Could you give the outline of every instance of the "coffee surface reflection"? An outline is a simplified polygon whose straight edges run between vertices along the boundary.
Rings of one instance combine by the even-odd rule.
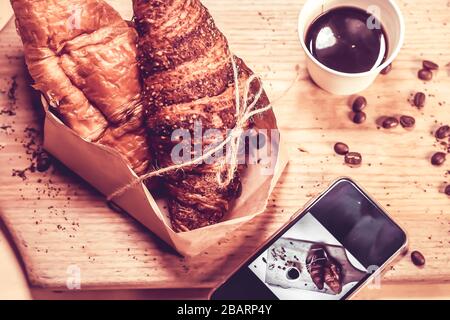
[[[305,40],[308,49],[317,60],[326,66],[334,70],[347,73],[360,73],[369,71],[381,65],[386,59],[388,48],[388,40],[384,29],[380,21],[369,13],[361,9],[352,7],[339,7],[330,10],[319,16],[311,25],[308,29]]]

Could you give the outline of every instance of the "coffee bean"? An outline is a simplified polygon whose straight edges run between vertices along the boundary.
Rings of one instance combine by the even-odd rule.
[[[432,72],[426,69],[421,69],[418,73],[418,78],[425,81],[429,81],[431,80],[433,76]]]
[[[414,127],[415,123],[415,118],[409,116],[404,115],[400,117],[400,123],[403,128],[410,128]]]
[[[51,161],[50,156],[45,152],[43,151],[39,153],[36,160],[36,168],[39,172],[43,172],[47,171],[50,167],[51,165]]]
[[[434,154],[431,159],[431,163],[435,166],[441,166],[446,160],[446,154],[442,152],[438,152]]]
[[[385,119],[382,124],[383,128],[387,129],[391,129],[397,127],[399,123],[399,121],[394,117],[389,117]]]
[[[424,60],[423,63],[423,68],[431,71],[436,70],[440,69],[439,68],[439,65],[433,62],[428,60]]]
[[[392,63],[390,64],[383,69],[382,69],[380,73],[384,75],[388,74],[392,69]]]
[[[444,139],[450,136],[450,126],[446,125],[442,126],[436,131],[435,137],[438,139]]]
[[[426,100],[426,96],[425,94],[421,92],[417,92],[414,97],[414,105],[418,108],[423,108],[425,105]]]
[[[360,96],[356,98],[352,105],[352,109],[355,113],[358,112],[362,111],[367,105],[367,101],[365,97],[361,96]]]
[[[414,265],[418,266],[422,266],[425,265],[425,258],[421,252],[417,251],[413,251],[411,254],[411,259]]]
[[[361,123],[365,122],[367,117],[365,113],[361,111],[362,112],[357,112],[355,113],[353,118],[353,122],[357,124],[361,124]]]
[[[349,152],[349,148],[347,144],[341,142],[337,142],[334,147],[334,151],[339,155],[345,155]]]
[[[450,184],[448,185],[447,185],[444,191],[446,195],[450,196]]]
[[[350,152],[345,155],[345,163],[351,165],[356,166],[361,164],[362,162],[362,157],[360,153],[354,152]]]

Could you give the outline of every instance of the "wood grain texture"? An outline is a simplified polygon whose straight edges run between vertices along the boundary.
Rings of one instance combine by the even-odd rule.
[[[430,165],[430,155],[440,149],[431,133],[442,122],[450,123],[450,69],[444,66],[450,62],[450,5],[447,0],[435,0],[432,5],[427,0],[399,1],[407,26],[405,45],[388,76],[380,76],[372,87],[363,93],[369,101],[368,120],[364,125],[355,125],[349,119],[348,97],[333,96],[318,89],[308,78],[296,30],[297,16],[303,1],[285,0],[261,0],[227,1],[205,0],[217,23],[227,36],[233,50],[263,77],[269,95],[274,102],[280,127],[289,146],[291,162],[275,190],[266,213],[227,236],[198,257],[183,259],[129,217],[109,210],[102,196],[58,163],[47,173],[28,173],[26,181],[12,175],[12,169],[22,169],[30,165],[22,143],[28,143],[23,130],[28,126],[41,130],[40,116],[36,109],[36,100],[30,89],[20,42],[12,21],[0,35],[0,107],[10,104],[7,94],[13,75],[18,80],[16,116],[0,115],[0,159],[0,214],[11,232],[24,261],[31,284],[41,287],[65,289],[68,266],[75,265],[81,269],[82,288],[208,288],[216,284],[288,219],[314,195],[325,189],[330,182],[340,176],[350,176],[363,185],[392,215],[408,231],[411,248],[422,251],[427,259],[426,267],[418,269],[405,257],[384,275],[383,281],[389,285],[409,283],[450,283],[450,199],[442,193],[443,186],[450,181],[450,162],[439,168]],[[410,114],[418,120],[413,132],[397,128],[389,132],[377,129],[376,121],[380,116]],[[363,153],[364,163],[360,168],[352,169],[344,165],[342,157],[334,155],[333,146],[336,141],[346,141],[352,150]],[[416,78],[416,74],[424,57],[438,62],[442,67],[432,81],[426,84]],[[420,90],[429,95],[427,106],[420,111],[412,107],[407,101],[411,93]],[[115,1],[125,11],[129,12],[129,1]]]

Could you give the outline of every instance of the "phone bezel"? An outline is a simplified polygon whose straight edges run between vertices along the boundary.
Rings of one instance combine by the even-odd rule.
[[[348,177],[340,177],[332,182],[327,188],[309,201],[289,219],[290,220],[281,227],[267,240],[260,246],[237,267],[230,274],[225,280],[220,282],[216,287],[212,289],[208,296],[209,301],[213,294],[238,272],[244,267],[245,267],[260,255],[263,251],[268,249],[271,244],[294,225],[300,219],[309,212],[311,207],[312,207],[326,195],[338,184],[343,181],[347,181],[354,185],[360,192],[374,203],[386,217],[400,229],[404,233],[405,241],[396,252],[392,254],[390,258],[385,261],[374,273],[368,275],[359,281],[360,282],[347,292],[340,300],[346,300],[351,298],[355,295],[369,283],[375,277],[382,274],[386,267],[393,263],[401,254],[407,251],[408,243],[408,236],[406,231],[399,223],[395,221],[384,207],[377,201],[360,185],[354,180]]]

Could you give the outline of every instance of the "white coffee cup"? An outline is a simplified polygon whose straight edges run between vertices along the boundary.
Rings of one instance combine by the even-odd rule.
[[[399,8],[393,0],[307,0],[299,15],[298,28],[300,41],[303,49],[306,55],[306,62],[308,71],[311,77],[316,84],[328,92],[339,95],[349,95],[357,93],[366,89],[373,83],[382,70],[392,63],[397,56],[403,44],[405,29],[404,20]],[[361,73],[346,73],[334,70],[326,66],[317,60],[310,52],[305,42],[305,38],[309,27],[314,21],[318,17],[323,13],[337,7],[354,7],[362,9],[370,13],[380,21],[384,28],[388,38],[388,50],[387,57],[383,64],[369,71]]]

